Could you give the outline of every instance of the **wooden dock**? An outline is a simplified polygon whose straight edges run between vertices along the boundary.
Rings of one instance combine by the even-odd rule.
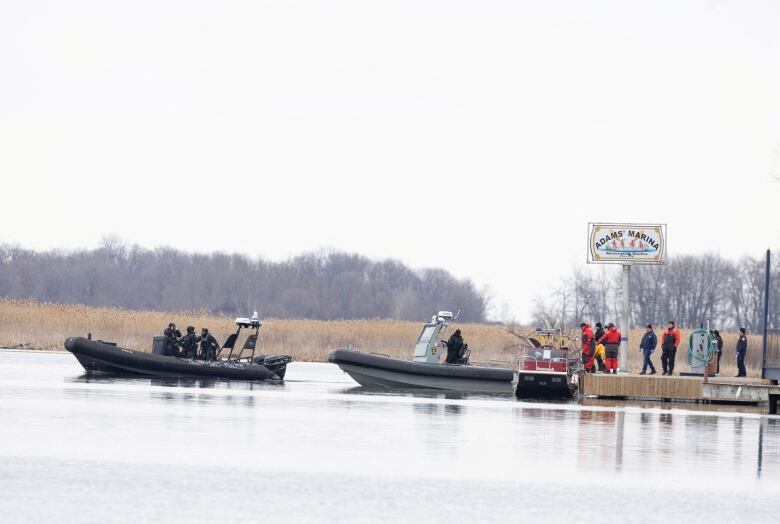
[[[754,379],[710,378],[706,384],[701,377],[675,376],[646,376],[623,374],[614,375],[598,374],[585,374],[580,380],[580,393],[586,396],[620,399],[647,399],[667,401],[744,403],[769,403],[770,412],[777,412],[777,400],[780,395],[780,386],[774,385],[768,380]]]

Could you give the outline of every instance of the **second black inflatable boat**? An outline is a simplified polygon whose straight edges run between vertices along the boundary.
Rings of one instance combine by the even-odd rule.
[[[442,311],[425,323],[415,345],[414,360],[402,360],[379,354],[356,351],[349,349],[338,349],[330,352],[329,361],[336,364],[362,386],[373,388],[393,388],[397,389],[422,388],[468,392],[511,394],[513,389],[514,370],[509,367],[496,367],[488,365],[469,365],[469,351],[465,347],[459,364],[439,364],[440,356],[447,351],[445,342],[437,340],[442,336],[450,321],[455,319],[451,312]]]

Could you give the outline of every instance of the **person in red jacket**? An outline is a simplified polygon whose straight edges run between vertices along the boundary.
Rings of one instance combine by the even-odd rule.
[[[681,336],[680,331],[672,320],[667,323],[667,329],[661,337],[662,351],[661,361],[663,369],[663,375],[671,376],[673,373],[675,362],[677,349],[680,343]]]
[[[605,352],[606,356],[605,360],[606,368],[606,373],[610,373],[617,374],[618,364],[618,356],[621,338],[621,334],[613,323],[610,322],[607,326],[607,330],[598,342],[605,346]]]
[[[588,373],[594,373],[593,364],[593,357],[595,346],[595,342],[592,328],[586,323],[580,323],[581,333],[581,339],[582,361],[584,369]]]

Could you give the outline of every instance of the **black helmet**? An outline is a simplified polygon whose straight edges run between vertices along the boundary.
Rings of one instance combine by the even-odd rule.
[[[456,335],[461,335],[461,331],[460,329],[456,329],[454,333]]]
[[[202,328],[202,333],[208,333],[208,328],[204,328],[206,327]]]
[[[195,329],[194,326],[188,326],[186,329],[187,332],[190,333],[194,332]]]
[[[609,322],[606,327],[609,328],[615,327],[615,324],[611,322]]]
[[[176,326],[176,324],[172,322],[168,324],[168,327],[171,328],[175,328]]]

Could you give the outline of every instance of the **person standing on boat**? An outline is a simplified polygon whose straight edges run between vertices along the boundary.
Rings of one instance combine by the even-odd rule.
[[[195,333],[195,328],[189,325],[186,329],[186,334],[180,341],[182,348],[184,358],[197,358],[198,343],[202,340]]]
[[[595,341],[592,328],[586,323],[580,323],[581,333],[581,341],[582,363],[586,373],[594,373],[593,364],[593,356],[595,348]]]
[[[463,340],[460,329],[456,329],[453,334],[446,343],[447,347],[447,355],[445,363],[450,364],[457,364],[460,360],[460,353],[464,343]]]
[[[219,346],[215,337],[209,333],[208,328],[202,328],[202,332],[200,338],[202,360],[216,360],[216,356]]]
[[[717,344],[717,368],[716,373],[719,374],[720,372],[720,361],[722,356],[723,344],[723,340],[718,330],[712,330],[712,334]]]
[[[740,334],[736,345],[736,349],[738,373],[737,377],[746,377],[746,370],[744,362],[745,360],[748,343],[746,335],[746,329],[742,327],[738,329]]]
[[[677,348],[679,345],[681,337],[680,331],[672,320],[667,323],[667,330],[663,332],[662,341],[662,352],[661,361],[664,373],[662,374],[672,376],[675,363]]]
[[[176,323],[170,322],[163,333],[166,338],[166,346],[163,351],[163,355],[168,356],[176,356],[178,353],[177,347],[179,346],[179,340],[182,336],[181,332],[176,327]]]
[[[621,334],[613,323],[607,323],[607,330],[600,340],[598,341],[604,345],[606,357],[605,359],[606,369],[606,373],[610,373],[617,374],[618,364],[618,355],[621,338]]]
[[[647,324],[645,333],[640,344],[640,351],[642,351],[643,357],[643,363],[640,375],[645,375],[648,367],[650,368],[650,375],[656,374],[656,370],[650,358],[657,345],[657,337],[654,332],[651,324]]]

